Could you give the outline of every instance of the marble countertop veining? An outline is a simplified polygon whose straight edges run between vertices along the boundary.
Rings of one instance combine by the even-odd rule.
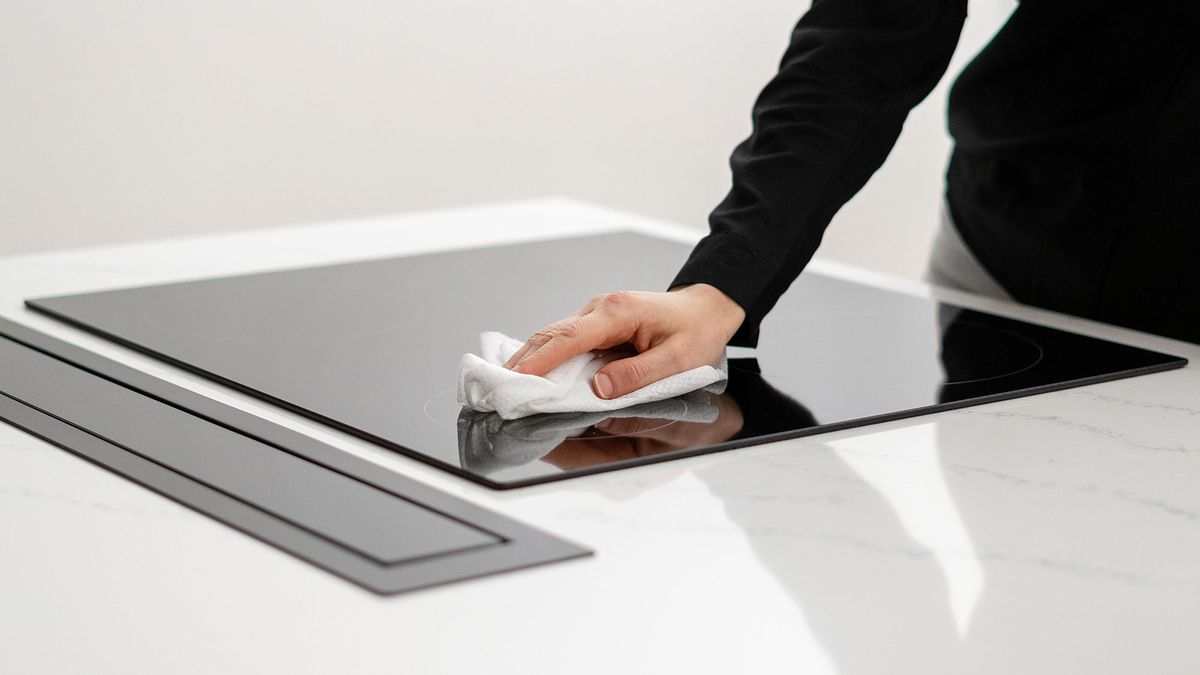
[[[20,302],[27,297],[622,229],[692,241],[695,231],[566,200],[554,199],[0,259],[0,314],[313,435],[400,473],[596,549],[596,556],[388,598],[377,597],[15,429],[0,424],[0,600],[0,671],[7,673],[395,672],[400,673],[559,672],[1054,673],[1200,673],[1197,618],[1200,602],[1200,382],[1195,367],[505,492],[489,490],[318,425],[27,311]],[[817,262],[821,272],[958,302],[1200,360],[1200,347]]]

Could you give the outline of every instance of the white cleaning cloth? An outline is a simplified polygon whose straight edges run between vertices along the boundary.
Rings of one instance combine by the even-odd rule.
[[[638,418],[673,422],[712,423],[718,419],[720,409],[710,402],[708,393],[695,391],[676,398],[642,404],[612,411],[582,412],[536,415],[514,420],[505,420],[493,412],[486,413],[463,409],[457,421],[461,467],[470,471],[487,475],[506,469],[518,467],[537,461],[568,439],[583,435],[594,425],[607,419]],[[603,442],[614,437],[602,435],[597,437],[578,439],[578,443]]]
[[[586,353],[569,359],[543,377],[512,372],[502,366],[524,343],[497,332],[481,333],[481,355],[465,354],[460,361],[457,391],[458,403],[477,411],[498,413],[503,419],[516,419],[535,414],[543,413],[608,411],[670,398],[702,388],[718,393],[723,390],[727,372],[726,360],[723,356],[719,367],[702,366],[663,379],[623,396],[612,399],[603,399],[595,395],[591,387],[591,378],[604,364],[627,355]]]

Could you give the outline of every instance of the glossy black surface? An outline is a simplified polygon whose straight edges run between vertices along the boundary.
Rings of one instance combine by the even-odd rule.
[[[477,350],[478,333],[492,329],[523,337],[597,293],[620,288],[662,289],[687,254],[687,246],[635,234],[623,233],[365,262],[28,301],[34,308],[492,486],[509,487],[756,442],[768,437],[787,437],[1184,365],[1182,359],[806,272],[764,322],[756,360],[732,360],[728,389],[708,401],[672,401],[639,416],[605,420],[579,416],[544,416],[509,423],[461,410],[453,397],[458,359],[464,352]],[[706,409],[710,422],[680,419]]]
[[[269,543],[379,593],[393,593],[585,555],[589,551],[433,489],[303,435],[0,318],[0,419]]]

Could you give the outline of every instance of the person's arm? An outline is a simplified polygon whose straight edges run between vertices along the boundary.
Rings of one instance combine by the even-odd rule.
[[[753,109],[753,132],[731,155],[732,189],[710,216],[710,234],[700,241],[670,286],[703,283],[716,287],[742,307],[747,315],[730,344],[755,346],[760,322],[815,253],[825,228],[837,210],[863,186],[892,149],[908,112],[928,94],[942,76],[956,46],[966,11],[966,0],[816,0],[796,26],[779,71],[761,93]]]
[[[700,241],[666,293],[618,293],[595,297],[575,313],[535,333],[505,366],[523,373],[542,376],[568,358],[592,350],[630,342],[640,354],[608,363],[594,378],[593,387],[601,398],[616,398],[667,376],[718,360],[727,344],[755,346],[759,322],[809,261],[831,216],[863,185],[888,154],[910,109],[926,96],[942,75],[957,43],[967,0],[816,0],[797,25],[779,70],[753,106],[754,132],[732,155],[733,188],[710,218],[711,233]]]

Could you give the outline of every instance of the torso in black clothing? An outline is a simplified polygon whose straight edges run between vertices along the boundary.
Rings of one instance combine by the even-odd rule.
[[[957,142],[947,175],[948,195],[958,228],[973,251],[1014,297],[1023,302],[1200,342],[1200,91],[1200,32],[1193,7],[1178,3],[1024,1],[989,46],[961,74],[950,95],[950,129]]]
[[[1176,0],[1143,3],[1102,0],[1024,0],[993,40],[961,74],[950,95],[949,122],[956,143],[946,179],[954,219],[965,241],[989,271],[1019,301],[1200,343],[1200,48],[1200,1]],[[732,155],[733,188],[710,217],[711,234],[699,244],[672,284],[707,282],[722,289],[747,310],[747,320],[733,344],[755,344],[759,322],[815,252],[826,224],[888,155],[906,115],[943,75],[965,17],[965,0],[817,0],[797,26],[779,72],[755,102],[754,131]]]

